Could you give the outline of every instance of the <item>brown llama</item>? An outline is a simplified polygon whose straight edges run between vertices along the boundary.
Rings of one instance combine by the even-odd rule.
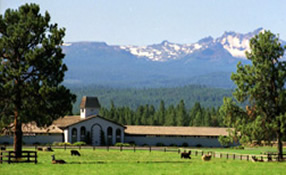
[[[62,160],[57,160],[55,159],[55,155],[51,155],[52,159],[52,164],[66,164],[66,161]]]
[[[207,161],[211,160],[212,155],[203,155],[202,158],[203,161]]]

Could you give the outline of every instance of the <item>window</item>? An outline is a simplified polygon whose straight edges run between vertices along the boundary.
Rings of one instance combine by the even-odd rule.
[[[118,129],[116,131],[116,143],[118,143],[122,142],[121,139],[121,131],[122,130]]]
[[[113,132],[112,127],[108,127],[107,132],[107,143],[108,145],[112,145],[113,144],[112,141],[113,137],[112,136],[112,130]]]
[[[83,125],[80,130],[80,140],[86,142],[86,129]]]
[[[72,130],[72,138],[71,142],[73,143],[77,141],[77,130],[78,129],[74,128]]]

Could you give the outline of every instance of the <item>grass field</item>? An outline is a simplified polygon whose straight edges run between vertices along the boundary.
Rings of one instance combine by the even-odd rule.
[[[134,152],[125,150],[121,152],[118,150],[112,150],[108,151],[104,150],[81,149],[80,152],[83,155],[80,157],[70,156],[70,150],[56,149],[52,152],[38,152],[38,164],[29,163],[9,164],[6,163],[0,164],[0,174],[6,175],[13,174],[18,175],[22,174],[29,175],[49,175],[60,174],[64,175],[85,174],[102,174],[106,175],[119,174],[142,174],[146,175],[161,174],[168,174],[172,175],[179,174],[255,174],[286,174],[286,162],[281,163],[273,162],[258,162],[254,163],[243,160],[230,160],[215,158],[208,162],[204,162],[201,160],[201,156],[192,156],[192,159],[181,159],[179,154],[175,152],[145,151],[138,151]],[[235,151],[256,153],[262,151],[258,148],[247,150],[218,149],[210,149],[214,151],[231,152]],[[68,163],[63,165],[57,164],[51,164],[51,155],[56,154],[56,159],[64,159]],[[267,152],[273,148],[266,148]]]

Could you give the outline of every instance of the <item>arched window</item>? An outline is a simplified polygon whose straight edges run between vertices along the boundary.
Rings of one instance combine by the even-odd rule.
[[[83,125],[80,130],[80,140],[86,142],[86,129]]]
[[[121,139],[121,131],[122,130],[118,129],[116,131],[116,143],[118,143],[122,142]]]
[[[74,128],[72,130],[72,138],[71,142],[73,143],[77,141],[77,130],[78,129]]]
[[[113,138],[112,133],[113,132],[112,127],[108,127],[107,132],[107,145],[112,145],[113,143],[112,142]]]

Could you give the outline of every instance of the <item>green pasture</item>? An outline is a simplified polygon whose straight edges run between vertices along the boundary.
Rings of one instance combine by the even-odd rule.
[[[80,149],[81,157],[70,156],[70,150],[58,149],[54,149],[54,152],[38,152],[38,164],[30,163],[26,163],[10,164],[6,163],[0,164],[0,174],[6,175],[13,174],[17,175],[21,174],[36,175],[56,175],[60,174],[64,175],[83,174],[102,174],[106,175],[119,174],[167,174],[173,175],[180,174],[256,174],[286,174],[286,163],[270,162],[258,162],[254,163],[246,160],[230,160],[215,158],[208,162],[202,162],[201,157],[192,155],[192,159],[181,159],[179,154],[177,152],[143,151],[124,150],[121,152],[118,150],[103,150]],[[51,154],[56,154],[56,159],[64,159],[68,164],[51,164]],[[205,149],[203,150],[221,151],[231,153],[239,150],[227,149]],[[252,149],[252,153],[259,152],[259,148]],[[241,151],[251,152],[251,149],[240,150]]]

